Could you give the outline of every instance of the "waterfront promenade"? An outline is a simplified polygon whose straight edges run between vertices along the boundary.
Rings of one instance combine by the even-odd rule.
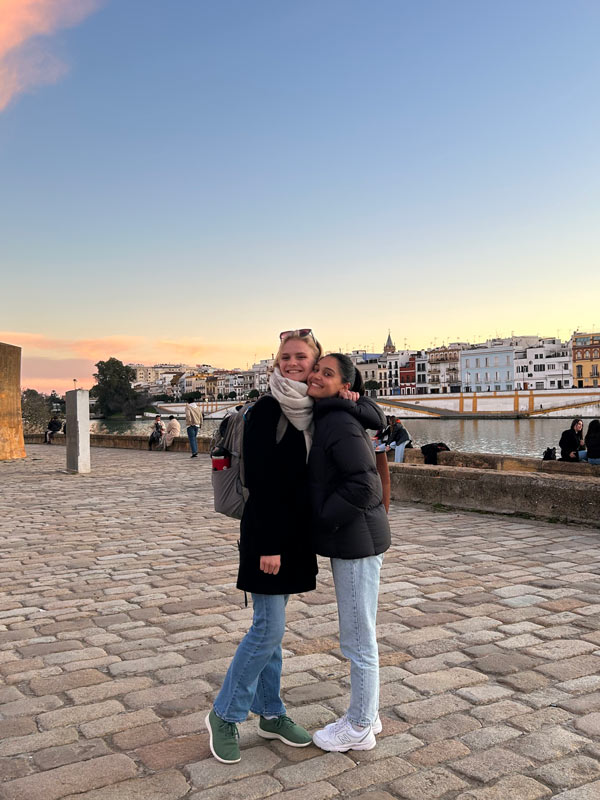
[[[0,800],[249,800],[278,795],[285,800],[325,800],[332,797],[421,800],[599,800],[600,790],[600,533],[595,529],[489,515],[437,511],[395,502],[389,510],[394,543],[384,562],[379,619],[383,732],[374,751],[327,755],[313,746],[297,750],[258,738],[255,719],[241,725],[242,762],[228,767],[210,758],[203,719],[251,615],[235,587],[237,523],[212,512],[208,456],[94,448],[90,476],[66,475],[64,447],[28,444],[26,461],[0,462]],[[290,714],[311,729],[335,718],[346,706],[349,668],[338,649],[335,598],[327,562],[321,559],[318,591],[290,599],[285,647],[283,693]]]

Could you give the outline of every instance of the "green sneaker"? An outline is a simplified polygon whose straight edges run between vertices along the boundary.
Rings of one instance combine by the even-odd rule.
[[[227,764],[238,763],[241,759],[239,745],[239,735],[236,723],[226,722],[218,717],[212,709],[204,720],[209,733],[210,741],[210,748],[213,755],[220,762]]]
[[[294,722],[288,716],[283,715],[272,719],[266,719],[261,716],[259,720],[258,729],[258,734],[262,737],[268,739],[278,739],[288,745],[295,747],[304,747],[312,743],[312,736],[302,727]]]

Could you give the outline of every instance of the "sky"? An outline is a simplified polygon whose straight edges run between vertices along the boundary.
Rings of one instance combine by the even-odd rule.
[[[180,362],[242,368],[276,351],[280,330],[311,326],[326,349],[381,351],[389,330],[399,350],[515,334],[569,337],[574,330],[600,329],[600,147],[600,4],[595,0],[117,0],[0,0],[0,340],[22,347],[22,385],[45,391],[93,386],[94,362],[114,356],[126,362]]]

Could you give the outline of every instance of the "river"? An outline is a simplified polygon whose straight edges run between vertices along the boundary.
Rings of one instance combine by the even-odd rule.
[[[557,447],[561,432],[569,427],[570,421],[566,419],[539,419],[509,420],[503,419],[495,420],[431,419],[407,420],[406,426],[411,435],[415,448],[430,442],[444,441],[453,450],[522,456],[541,457],[546,447]],[[132,421],[122,420],[91,420],[92,432],[103,433],[149,435],[152,422],[150,418]],[[211,436],[220,420],[205,420],[201,436]],[[185,435],[185,425],[182,423],[182,434]],[[588,421],[584,423],[586,429]]]

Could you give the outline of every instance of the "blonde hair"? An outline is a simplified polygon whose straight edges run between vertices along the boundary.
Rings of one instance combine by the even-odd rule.
[[[318,341],[310,334],[305,336],[295,335],[291,335],[282,340],[281,342],[274,361],[273,367],[279,367],[279,364],[282,351],[285,345],[291,341],[296,340],[307,344],[314,354],[315,356],[315,361],[322,357],[322,347]]]

